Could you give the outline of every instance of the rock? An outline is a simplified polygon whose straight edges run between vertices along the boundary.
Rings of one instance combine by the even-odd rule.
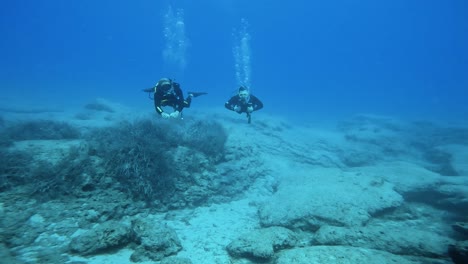
[[[45,224],[45,220],[41,215],[37,214],[31,216],[28,221],[27,223],[32,227],[43,227]]]
[[[444,177],[440,176],[440,175],[411,162],[401,161],[392,161],[390,162],[383,162],[376,166],[361,167],[356,169],[352,169],[350,170],[360,174],[364,177],[367,177],[379,179],[390,182],[394,185],[394,189],[401,194],[407,199],[406,194],[411,193],[416,193],[422,190],[433,189],[437,186]],[[412,199],[417,201],[420,199]]]
[[[135,262],[146,261],[150,260],[155,261],[159,261],[168,256],[174,255],[182,249],[180,241],[175,231],[169,227],[141,219],[136,219],[132,221],[132,228],[135,235],[135,241],[139,244],[135,251],[131,256],[130,259]]]
[[[82,255],[88,255],[111,249],[123,247],[131,241],[132,235],[131,226],[127,223],[115,221],[109,221],[98,225],[95,229],[88,230],[72,239],[69,246],[72,252]]]
[[[278,186],[278,190],[273,196],[260,206],[259,211],[260,221],[263,226],[283,226],[290,229],[300,229],[315,232],[321,225],[354,226],[360,226],[367,222],[372,215],[382,211],[400,206],[403,201],[402,196],[394,191],[394,185],[382,179],[354,173],[343,172],[338,169],[316,169],[306,168],[306,171],[295,171],[296,175],[291,175],[285,178]]]
[[[271,227],[262,229],[255,230],[242,236],[228,245],[227,250],[231,256],[266,260],[272,258],[276,251],[286,248],[290,248],[296,245],[298,242],[296,235],[291,230],[281,227]]]
[[[168,257],[163,259],[160,264],[192,264],[192,262],[191,260],[187,258],[175,257]]]
[[[403,255],[422,256],[430,258],[437,258],[446,257],[447,246],[454,242],[452,239],[439,235],[432,230],[418,229],[411,225],[405,225],[402,223],[389,221],[384,224],[374,225],[370,225],[363,227],[358,227],[348,228],[344,227],[324,226],[317,231],[313,243],[321,245],[339,245],[361,247],[387,251],[394,254]]]
[[[381,163],[377,166],[362,167],[351,170],[367,178],[371,177],[392,183],[396,192],[402,195],[407,202],[420,202],[457,213],[463,214],[468,206],[468,177],[464,176],[452,176],[454,177],[443,176],[413,163],[401,161],[387,162]]]
[[[15,226],[15,229],[9,230],[6,232],[13,232],[15,233],[7,234],[8,238],[8,244],[12,247],[31,246],[34,242],[46,229],[45,225],[30,226],[28,223],[27,225]]]
[[[391,264],[411,264],[430,263],[434,264],[439,263],[449,264],[445,261],[432,260],[423,260],[396,255],[384,251],[347,246],[311,246],[313,247],[297,248],[283,251],[279,253],[274,263],[277,264],[288,264],[292,263],[297,264],[324,263],[343,264],[366,263]]]

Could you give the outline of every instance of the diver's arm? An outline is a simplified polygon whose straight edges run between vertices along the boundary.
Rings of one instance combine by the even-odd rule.
[[[254,111],[259,110],[263,108],[263,103],[256,97],[255,96],[251,95],[251,100],[252,106]]]
[[[236,96],[232,97],[225,103],[225,108],[229,109],[230,110],[234,111],[235,106],[238,105],[238,101]]]

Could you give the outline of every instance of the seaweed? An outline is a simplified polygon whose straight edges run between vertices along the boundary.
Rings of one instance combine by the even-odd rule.
[[[155,200],[163,201],[176,192],[183,192],[180,185],[175,184],[188,173],[196,173],[196,168],[200,170],[200,163],[198,159],[192,159],[176,160],[175,149],[181,146],[203,153],[207,159],[212,159],[212,164],[220,160],[224,152],[224,146],[227,136],[219,123],[199,121],[192,123],[177,123],[149,120],[138,120],[133,122],[122,122],[117,126],[97,129],[88,135],[92,154],[97,156],[101,159],[107,175],[111,175],[119,184],[120,189],[130,194],[136,199],[151,202]],[[193,172],[182,171],[178,167],[194,168]],[[197,164],[186,164],[192,162]],[[183,166],[179,162],[184,162]]]
[[[118,126],[96,129],[88,135],[92,154],[97,156],[101,159],[107,175],[111,175],[119,184],[121,190],[127,192],[137,199],[142,199],[148,201],[155,199],[161,199],[169,193],[174,191],[174,186],[172,180],[176,173],[171,164],[171,156],[168,152],[175,143],[171,141],[170,137],[165,137],[170,131],[159,126],[154,122],[149,120],[141,120],[133,122],[122,122]]]
[[[29,182],[29,176],[31,173],[31,169],[28,165],[32,158],[31,154],[26,152],[18,151],[12,151],[5,149],[0,149],[0,191],[6,191],[18,186],[24,185]]]
[[[41,161],[34,165],[31,171],[32,178],[34,182],[32,193],[33,196],[39,197],[45,200],[55,199],[66,196],[79,196],[80,193],[95,189],[89,186],[93,184],[98,184],[98,179],[95,177],[96,173],[90,156],[77,147],[73,147],[58,163],[52,163],[45,161]]]

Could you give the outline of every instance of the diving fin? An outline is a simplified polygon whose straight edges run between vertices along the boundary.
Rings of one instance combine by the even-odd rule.
[[[208,93],[204,92],[188,92],[189,96],[190,94],[194,97],[197,97],[202,95],[206,95]]]
[[[154,87],[152,88],[142,89],[143,92],[154,92]]]

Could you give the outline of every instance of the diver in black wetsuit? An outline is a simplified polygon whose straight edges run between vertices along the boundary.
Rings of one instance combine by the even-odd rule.
[[[225,107],[230,110],[234,111],[240,114],[242,113],[246,113],[248,118],[248,124],[251,120],[251,112],[259,110],[263,108],[263,103],[255,96],[251,94],[245,86],[241,86],[238,91],[237,95],[232,97],[225,103]]]
[[[153,88],[142,90],[148,92],[154,92],[154,104],[156,112],[161,115],[161,117],[165,119],[172,118],[177,118],[181,116],[181,111],[185,108],[190,108],[192,98],[195,97],[206,94],[207,93],[201,92],[188,92],[188,95],[186,99],[183,98],[183,93],[180,87],[180,83],[175,82],[168,78],[161,78],[158,82]],[[170,106],[175,110],[171,113],[166,113],[163,109],[164,106]]]

